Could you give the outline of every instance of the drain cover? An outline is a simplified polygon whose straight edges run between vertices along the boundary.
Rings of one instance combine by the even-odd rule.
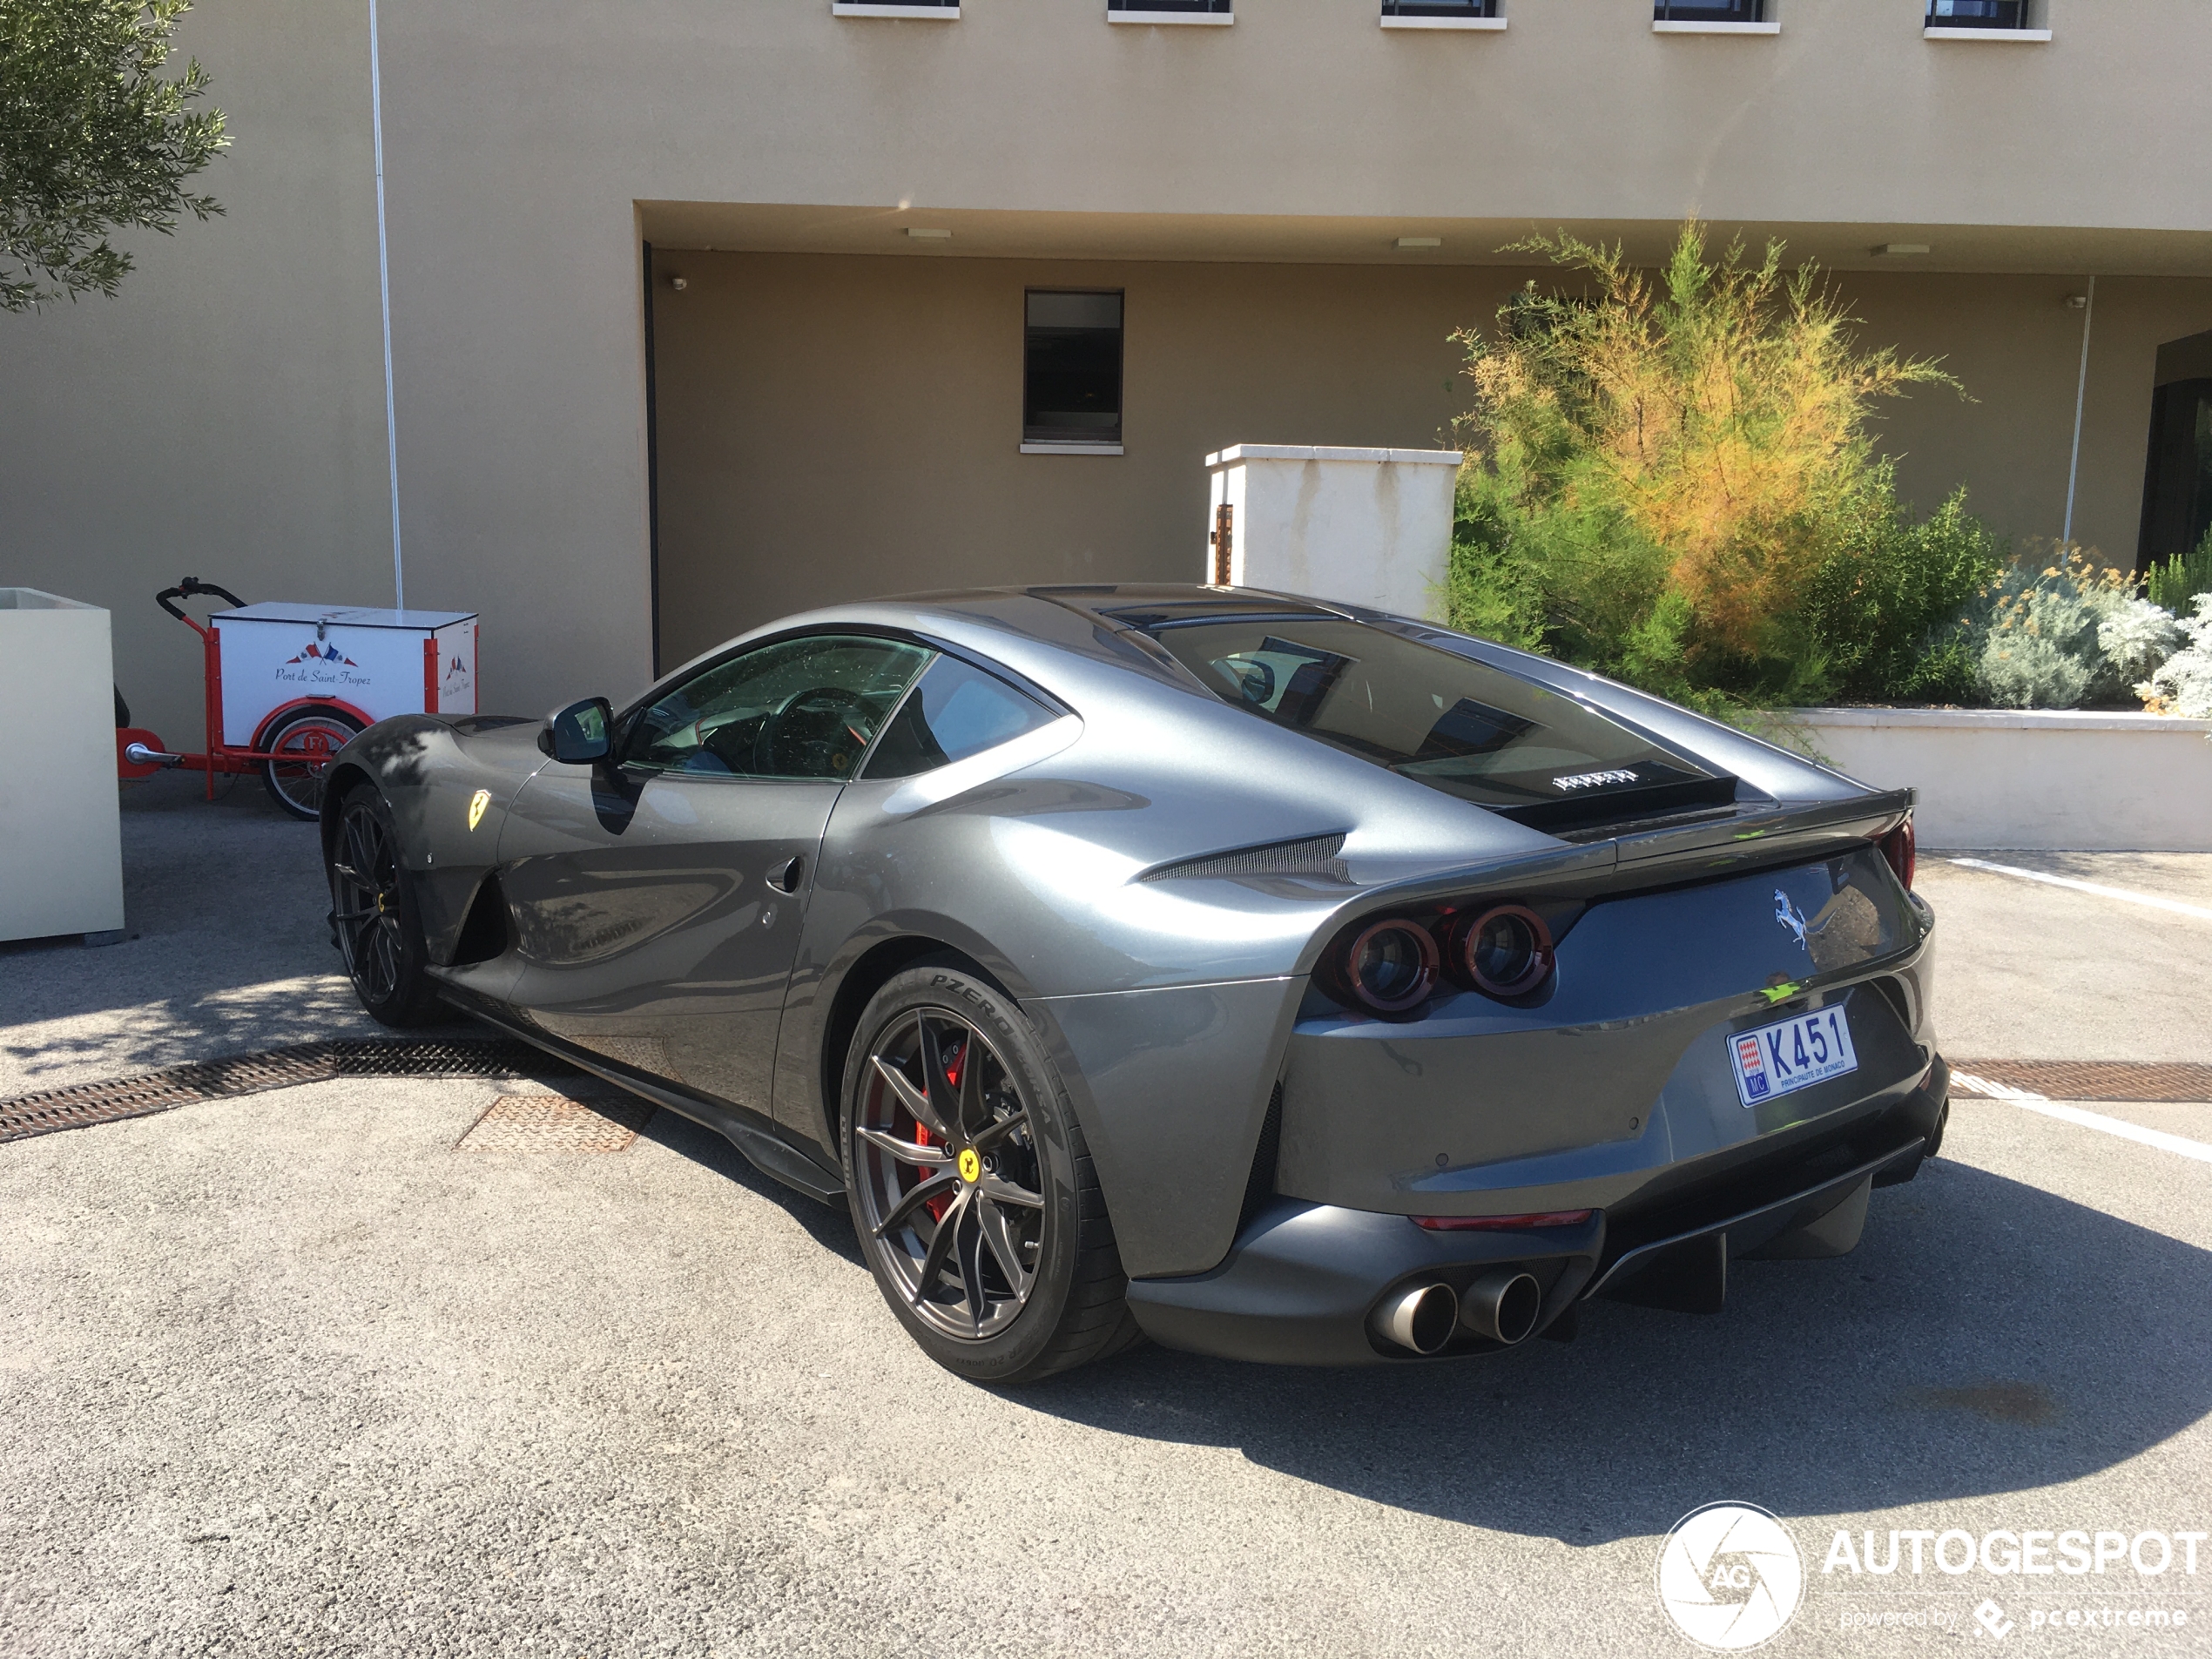
[[[1952,1061],[1954,1073],[2059,1101],[2097,1101],[2185,1103],[2212,1103],[2212,1065],[2182,1062],[2011,1062],[1987,1060]],[[1954,1082],[1954,1092],[1966,1097],[1977,1092],[1963,1082]]]
[[[644,1101],[613,1097],[586,1102],[555,1093],[500,1096],[457,1142],[455,1150],[586,1153],[618,1153],[629,1148],[654,1107]]]
[[[0,1142],[155,1113],[197,1102],[233,1097],[344,1076],[437,1077],[554,1076],[573,1075],[573,1068],[530,1045],[509,1039],[446,1039],[428,1040],[330,1040],[172,1068],[126,1079],[75,1086],[0,1102]]]

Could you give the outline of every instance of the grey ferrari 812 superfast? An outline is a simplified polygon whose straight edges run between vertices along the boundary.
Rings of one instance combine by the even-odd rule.
[[[1285,594],[1224,588],[1094,585],[948,593],[825,609],[760,629],[676,670],[623,708],[593,697],[542,719],[400,716],[361,732],[333,761],[321,821],[337,943],[368,1012],[396,1027],[468,1014],[722,1133],[768,1175],[851,1212],[866,1259],[896,1319],[939,1362],[976,1380],[1015,1383],[1112,1353],[1140,1337],[1224,1357],[1294,1363],[1410,1363],[1571,1336],[1593,1298],[1716,1312],[1732,1259],[1837,1257],[1857,1244],[1874,1188],[1911,1179],[1943,1138],[1949,1076],[1930,1029],[1932,912],[1914,895],[1911,792],[1873,789],[1726,725],[1579,670],[1425,623]]]

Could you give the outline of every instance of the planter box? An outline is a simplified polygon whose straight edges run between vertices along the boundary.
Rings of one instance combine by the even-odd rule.
[[[1784,712],[1777,738],[1871,786],[1917,788],[1916,826],[1922,846],[1955,848],[2037,848],[2212,851],[2212,722],[2136,713],[1847,708],[1797,710]]]
[[[110,616],[107,610],[28,588],[0,588],[0,941],[72,934],[118,936],[124,920]]]

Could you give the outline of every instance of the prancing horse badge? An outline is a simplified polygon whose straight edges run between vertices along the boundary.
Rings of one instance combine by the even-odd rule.
[[[469,805],[467,819],[469,830],[473,832],[478,826],[487,809],[491,799],[489,790],[479,788],[473,795]]]

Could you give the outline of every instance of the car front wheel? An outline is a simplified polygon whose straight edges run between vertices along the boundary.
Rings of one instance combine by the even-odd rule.
[[[449,1018],[427,972],[428,953],[415,895],[401,868],[397,833],[389,805],[373,786],[354,787],[340,806],[337,830],[327,862],[332,899],[331,926],[357,997],[368,1012],[382,1024],[398,1028],[424,1027]]]
[[[1089,1154],[1042,1043],[1015,1003],[978,976],[951,962],[920,964],[895,976],[869,1001],[846,1061],[843,1145],[850,1203],[869,1267],[896,1318],[937,1362],[977,1382],[1026,1382],[1119,1351],[1138,1335],[1125,1300],[1126,1281]]]

